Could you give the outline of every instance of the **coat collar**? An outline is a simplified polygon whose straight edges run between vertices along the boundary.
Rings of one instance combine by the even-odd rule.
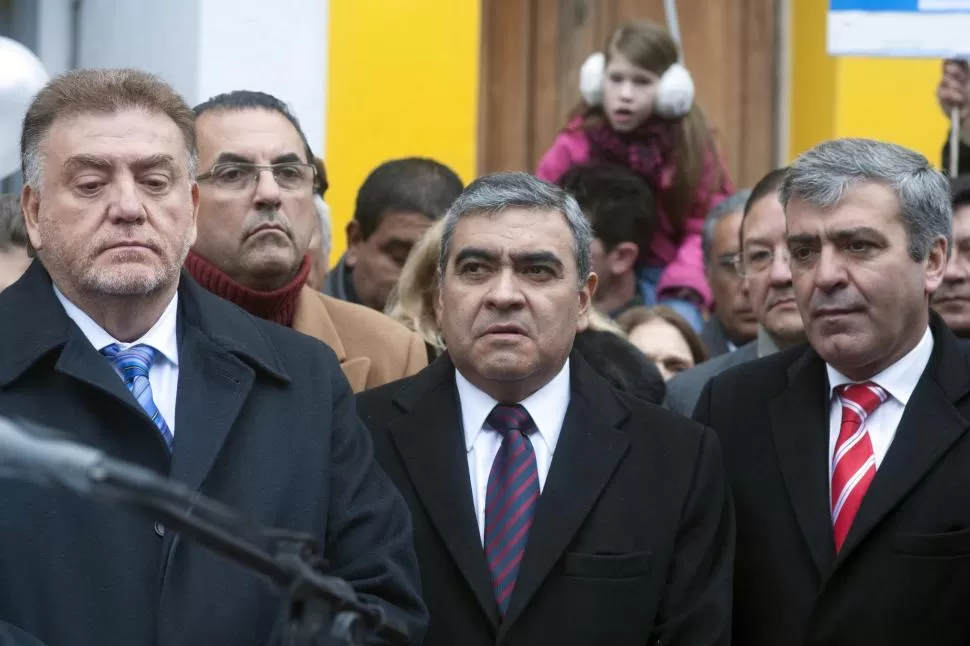
[[[75,327],[54,294],[50,277],[43,265],[38,261],[33,263],[21,279],[0,294],[0,320],[4,320],[4,333],[0,338],[0,388],[13,382],[46,354],[64,347]],[[240,310],[234,305],[207,292],[183,271],[180,278],[179,293],[181,324],[196,327],[217,345],[253,367],[281,381],[288,382],[289,378],[277,353],[257,321],[249,315],[240,316]]]
[[[332,349],[340,362],[344,362],[348,355],[332,319],[320,294],[308,286],[304,286],[299,296],[293,322],[293,329],[322,341]]]

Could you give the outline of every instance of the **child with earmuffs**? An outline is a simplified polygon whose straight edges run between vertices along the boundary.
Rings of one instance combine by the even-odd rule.
[[[580,88],[584,102],[540,162],[535,175],[555,184],[572,166],[593,163],[623,164],[644,177],[654,190],[658,204],[658,227],[647,249],[642,250],[638,263],[639,293],[636,304],[664,304],[673,308],[699,330],[703,325],[703,316],[711,308],[711,293],[705,277],[701,240],[703,221],[711,208],[734,191],[717,151],[709,127],[699,107],[694,104],[694,85],[689,73],[678,61],[678,48],[665,28],[649,23],[629,23],[618,28],[610,38],[605,53],[595,53],[584,63],[580,75]]]

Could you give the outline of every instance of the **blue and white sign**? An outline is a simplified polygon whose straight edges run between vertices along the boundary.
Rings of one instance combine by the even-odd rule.
[[[843,56],[875,56],[921,58],[970,58],[970,0],[830,0],[827,35],[828,54]]]

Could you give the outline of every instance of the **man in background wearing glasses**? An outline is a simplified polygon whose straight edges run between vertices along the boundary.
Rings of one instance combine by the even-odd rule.
[[[702,235],[702,246],[706,275],[714,301],[714,308],[700,335],[711,359],[734,351],[756,338],[757,322],[752,309],[746,283],[738,273],[739,234],[745,206],[751,194],[751,190],[742,190],[723,200],[710,210],[705,220]]]
[[[417,373],[428,362],[422,339],[383,314],[324,295],[306,285],[311,268],[308,250],[318,221],[313,198],[323,179],[316,170],[310,148],[297,120],[282,101],[262,92],[238,91],[220,95],[195,107],[200,163],[198,237],[184,265],[194,278],[210,291],[237,304],[251,314],[290,327],[327,343],[337,355],[342,369],[355,393]]]
[[[786,230],[785,215],[779,199],[779,190],[787,172],[787,167],[771,171],[755,185],[745,205],[740,231],[740,254],[737,260],[737,272],[747,284],[751,304],[758,322],[758,334],[757,339],[730,353],[717,357],[684,372],[668,382],[666,405],[671,409],[688,416],[692,414],[697,401],[708,380],[730,368],[804,342],[805,334],[802,320],[795,303],[785,237]]]

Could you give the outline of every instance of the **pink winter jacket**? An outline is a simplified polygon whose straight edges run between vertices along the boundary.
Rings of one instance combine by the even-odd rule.
[[[703,189],[695,198],[690,215],[684,225],[684,234],[679,243],[675,237],[674,228],[662,207],[658,203],[658,226],[650,245],[649,252],[651,263],[664,267],[657,289],[658,296],[683,288],[693,289],[701,296],[705,310],[710,309],[712,302],[711,291],[706,279],[701,242],[701,235],[704,221],[709,210],[734,192],[723,166],[720,170],[721,180],[714,190]],[[590,144],[582,130],[570,128],[561,132],[538,165],[536,176],[544,180],[555,183],[573,166],[588,163],[590,159]],[[721,164],[715,151],[711,150],[707,155],[701,185],[708,186],[708,180]],[[672,183],[673,169],[666,175]]]

